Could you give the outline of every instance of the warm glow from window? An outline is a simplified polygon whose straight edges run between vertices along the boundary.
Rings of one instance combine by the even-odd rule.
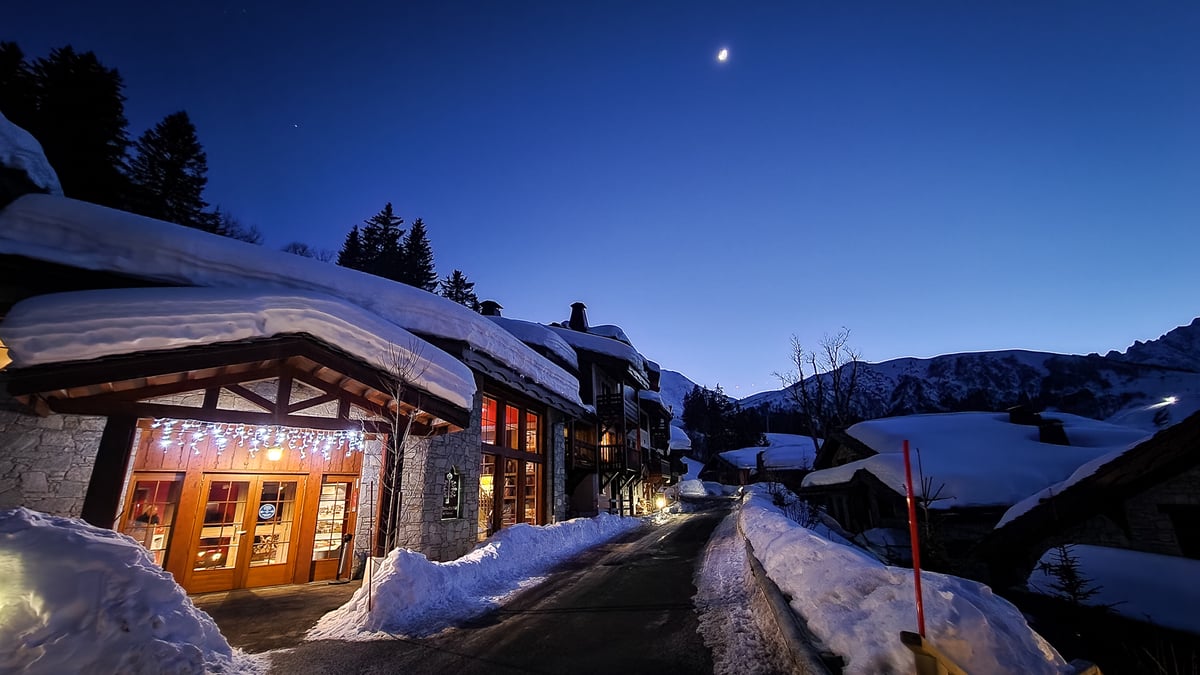
[[[538,414],[531,412],[526,412],[525,421],[525,451],[535,453],[539,452],[539,443],[540,433],[539,424],[540,422]]]
[[[12,362],[9,356],[9,352],[6,346],[0,341],[0,370],[4,369]]]
[[[495,399],[485,396],[483,400],[481,428],[481,443],[496,445],[497,419],[497,402]]]
[[[515,406],[506,406],[505,418],[506,446],[513,449],[520,449],[519,425],[520,421],[520,411]]]

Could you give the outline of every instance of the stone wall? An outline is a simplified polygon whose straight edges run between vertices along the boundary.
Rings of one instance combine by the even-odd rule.
[[[453,560],[470,551],[476,543],[480,464],[481,393],[477,392],[474,398],[469,427],[463,431],[426,438],[410,437],[404,445],[404,465],[401,483],[402,502],[397,545],[423,553],[432,560],[441,561]],[[444,475],[453,468],[460,475],[460,518],[442,519]]]
[[[567,519],[568,505],[568,495],[566,495],[566,454],[565,421],[558,420],[551,425],[550,454],[550,470],[553,474],[552,489],[552,518],[550,522],[559,522]]]
[[[80,516],[102,434],[106,424],[107,418],[57,414],[41,417],[24,412],[18,403],[6,394],[0,394],[0,510],[21,506],[55,515],[75,517]]]

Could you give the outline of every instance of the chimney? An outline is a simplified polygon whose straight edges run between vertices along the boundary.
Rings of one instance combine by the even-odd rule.
[[[501,316],[502,306],[497,302],[493,300],[486,300],[480,303],[480,313],[485,316]]]
[[[1040,421],[1039,426],[1039,442],[1060,445],[1070,445],[1062,420],[1046,418]]]
[[[568,323],[568,327],[573,330],[581,332],[587,332],[588,328],[588,324],[586,312],[586,305],[582,302],[576,302],[571,305],[571,315]]]

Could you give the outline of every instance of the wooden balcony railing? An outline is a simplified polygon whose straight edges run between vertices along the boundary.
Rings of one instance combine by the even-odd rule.
[[[575,439],[567,438],[567,454],[571,461],[572,468],[587,469],[594,469],[597,465],[597,447],[595,444]]]
[[[623,413],[625,420],[630,421],[636,426],[639,416],[639,411],[636,402],[625,398],[622,394],[618,393],[604,394],[597,396],[596,405],[598,415],[605,423],[614,424],[620,422]]]

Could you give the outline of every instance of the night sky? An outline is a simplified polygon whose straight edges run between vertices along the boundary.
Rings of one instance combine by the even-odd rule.
[[[123,74],[131,139],[177,109],[189,112],[208,155],[208,201],[261,229],[273,249],[295,240],[336,251],[348,230],[391,202],[406,220],[425,219],[441,276],[458,267],[510,317],[545,322],[564,320],[573,301],[587,302],[592,323],[619,323],[644,355],[697,381],[738,396],[780,387],[772,372],[787,369],[791,334],[809,346],[845,325],[867,361],[1006,347],[1078,353],[1126,348],[1134,339],[1151,339],[1200,315],[1200,2],[1004,2],[402,2],[352,9],[337,3],[24,2],[4,10],[0,39],[15,40],[31,58],[65,44],[90,51]]]

